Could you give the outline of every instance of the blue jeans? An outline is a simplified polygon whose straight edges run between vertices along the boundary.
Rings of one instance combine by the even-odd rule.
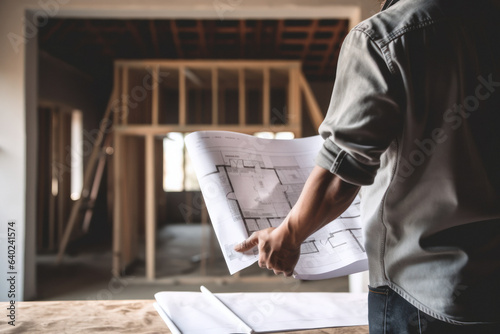
[[[500,324],[496,325],[455,325],[444,322],[434,318],[420,311],[394,291],[388,287],[383,287],[375,288],[369,287],[369,295],[368,299],[369,311],[369,330],[370,334],[411,334],[415,333],[432,334],[500,334]]]

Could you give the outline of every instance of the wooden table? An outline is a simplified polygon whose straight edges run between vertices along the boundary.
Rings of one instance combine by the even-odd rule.
[[[153,306],[153,300],[118,300],[100,301],[92,300],[90,301],[60,301],[20,302],[16,304],[16,316],[15,327],[8,325],[4,316],[0,324],[0,333],[38,333],[71,334],[104,333],[126,333],[143,334],[162,333],[166,334],[171,333]],[[323,329],[303,331],[285,332],[292,334],[368,334],[368,326],[359,326],[357,327],[348,327]],[[0,309],[6,310],[7,303],[0,303]]]

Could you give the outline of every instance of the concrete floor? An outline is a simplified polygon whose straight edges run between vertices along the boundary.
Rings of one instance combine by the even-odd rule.
[[[230,276],[215,237],[211,232],[211,227],[203,227],[197,224],[170,225],[158,231],[156,267],[157,280],[151,281],[145,279],[144,261],[140,260],[122,277],[113,277],[111,273],[111,250],[109,245],[101,244],[83,249],[73,256],[66,255],[60,266],[55,264],[56,255],[38,255],[37,260],[37,300],[62,300],[153,299],[156,292],[163,291],[198,291],[201,284],[215,292],[348,292],[348,277],[317,281],[302,281],[281,276],[274,276],[270,271],[259,268],[256,264],[242,271],[236,276]],[[145,259],[142,253],[139,258]],[[201,261],[205,257],[207,261]]]

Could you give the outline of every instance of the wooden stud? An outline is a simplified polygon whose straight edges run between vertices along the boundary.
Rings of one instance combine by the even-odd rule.
[[[196,60],[174,60],[152,59],[150,60],[118,60],[114,62],[120,66],[126,66],[130,69],[131,68],[143,69],[147,67],[159,66],[163,68],[177,68],[184,67],[205,69],[215,67],[227,69],[234,69],[236,70],[240,68],[261,69],[264,65],[275,69],[279,68],[283,69],[296,68],[302,67],[300,61],[274,60]]]
[[[171,19],[170,22],[170,26],[172,34],[172,37],[175,45],[178,58],[182,59],[183,57],[183,53],[181,45],[181,42],[179,37],[178,28],[174,19]]]
[[[319,128],[320,124],[323,122],[324,116],[319,107],[311,89],[304,75],[301,73],[299,74],[300,86],[301,90],[304,94],[306,99],[306,104],[307,102],[309,116],[315,128]]]
[[[199,39],[199,44],[201,47],[202,53],[205,57],[206,56],[208,55],[208,51],[207,46],[205,35],[205,30],[203,26],[202,20],[197,20],[197,27],[196,27]]]
[[[271,120],[270,113],[271,109],[270,100],[270,68],[266,66],[263,70],[263,125],[267,128],[270,124],[270,118]]]
[[[128,31],[132,36],[137,47],[137,49],[142,51],[143,57],[146,57],[148,49],[141,34],[138,30],[137,26],[131,23],[135,21],[128,20],[124,20],[127,27]],[[108,44],[107,42],[106,45]]]
[[[152,77],[153,75],[152,82],[153,87],[152,96],[152,124],[154,125],[158,125],[159,103],[159,66],[155,66],[153,69]]]
[[[245,73],[244,68],[239,68],[238,72],[238,76],[239,98],[239,125],[241,126],[245,126],[246,122],[246,112],[245,91],[246,93],[245,84]]]
[[[335,52],[335,47],[340,41],[341,36],[340,31],[340,29],[336,29],[332,38],[330,38],[327,48],[326,52],[324,52],[324,56],[320,67],[320,72],[323,74],[330,60],[330,55]]]
[[[231,131],[249,134],[262,131],[263,125],[261,124],[240,126],[236,124],[220,124],[216,126],[208,124],[192,124],[183,126],[177,125],[160,125],[155,127],[147,125],[137,125],[117,126],[114,131],[128,135],[142,136],[150,134],[159,135],[163,135],[169,132],[186,132],[184,133],[199,131],[206,131],[210,130],[215,131]],[[288,131],[292,132],[296,132],[300,126],[300,124],[287,124],[283,125],[273,125],[273,131],[278,132],[284,132]]]
[[[277,28],[276,31],[276,36],[275,38],[276,42],[275,49],[276,54],[280,54],[280,47],[282,43],[282,36],[284,28],[284,20],[282,19],[281,18],[278,22]]]
[[[149,21],[149,28],[151,35],[152,42],[154,49],[156,57],[160,58],[160,53],[159,46],[157,30],[155,25],[155,21],[151,19]]]
[[[112,275],[116,277],[119,276],[122,270],[122,263],[121,261],[122,257],[121,253],[122,243],[122,202],[123,194],[122,189],[123,185],[122,170],[123,169],[122,162],[122,137],[119,132],[114,132],[114,152],[113,156],[114,178],[114,194],[113,217],[113,242],[112,265]]]
[[[245,21],[244,19],[240,19],[239,22],[240,44],[240,57],[243,58],[245,57],[246,36],[246,26]]]
[[[122,106],[119,102],[119,98],[118,100],[112,102],[112,109],[113,115],[112,120],[114,125],[118,125],[119,123],[120,118],[120,114]],[[122,68],[115,63],[114,65],[114,69],[113,88],[114,86],[117,91],[120,91],[120,70],[122,70]],[[118,92],[117,97],[118,97],[122,96],[122,92]],[[117,102],[119,103],[114,103]]]
[[[289,83],[288,100],[289,102],[287,123],[295,125],[300,129],[298,133],[295,133],[296,137],[301,137],[301,114],[300,116],[301,102],[299,85],[298,76],[299,70],[295,69],[289,69]]]
[[[302,41],[304,48],[302,51],[302,55],[301,58],[302,62],[305,62],[307,54],[308,54],[310,47],[311,44],[314,38],[314,34],[317,29],[318,23],[318,19],[314,19],[311,26],[308,30],[307,34],[308,34],[306,41]]]
[[[219,91],[218,86],[218,70],[215,66],[212,69],[212,125],[216,126],[219,122],[218,115],[219,115],[218,94]]]
[[[146,136],[145,165],[145,211],[146,233],[146,277],[152,281],[155,277],[155,247],[156,225],[155,185],[154,170],[154,136],[150,134]]]
[[[122,71],[122,96],[121,94],[122,101],[122,105],[120,119],[120,123],[123,124],[127,124],[128,122],[129,108],[129,89],[128,85],[129,77],[129,70],[128,66],[123,66]]]
[[[186,124],[186,87],[185,72],[185,68],[186,67],[182,66],[179,69],[179,125],[183,126],[184,125]]]
[[[56,240],[59,241],[61,240],[65,222],[64,211],[66,199],[67,194],[65,190],[67,184],[66,180],[68,180],[67,175],[68,175],[67,171],[61,170],[57,176],[58,181],[57,209],[57,223]],[[71,174],[71,160],[68,162],[65,158],[65,147],[69,144],[66,140],[65,131],[66,124],[63,110],[59,110],[58,115],[58,125],[59,123],[58,132],[58,155],[59,159],[58,163],[66,169],[67,168]],[[71,154],[71,151],[68,152]]]

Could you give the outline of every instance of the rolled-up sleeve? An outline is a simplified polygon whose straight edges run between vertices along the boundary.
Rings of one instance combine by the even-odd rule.
[[[358,185],[368,185],[372,184],[380,164],[380,158],[394,139],[402,124],[400,106],[402,102],[395,99],[401,97],[400,90],[396,76],[390,71],[387,61],[380,47],[374,44],[366,33],[354,29],[349,33],[344,41],[339,58],[337,74],[329,108],[325,118],[318,131],[325,140],[316,160],[316,164],[332,172],[347,182]]]

